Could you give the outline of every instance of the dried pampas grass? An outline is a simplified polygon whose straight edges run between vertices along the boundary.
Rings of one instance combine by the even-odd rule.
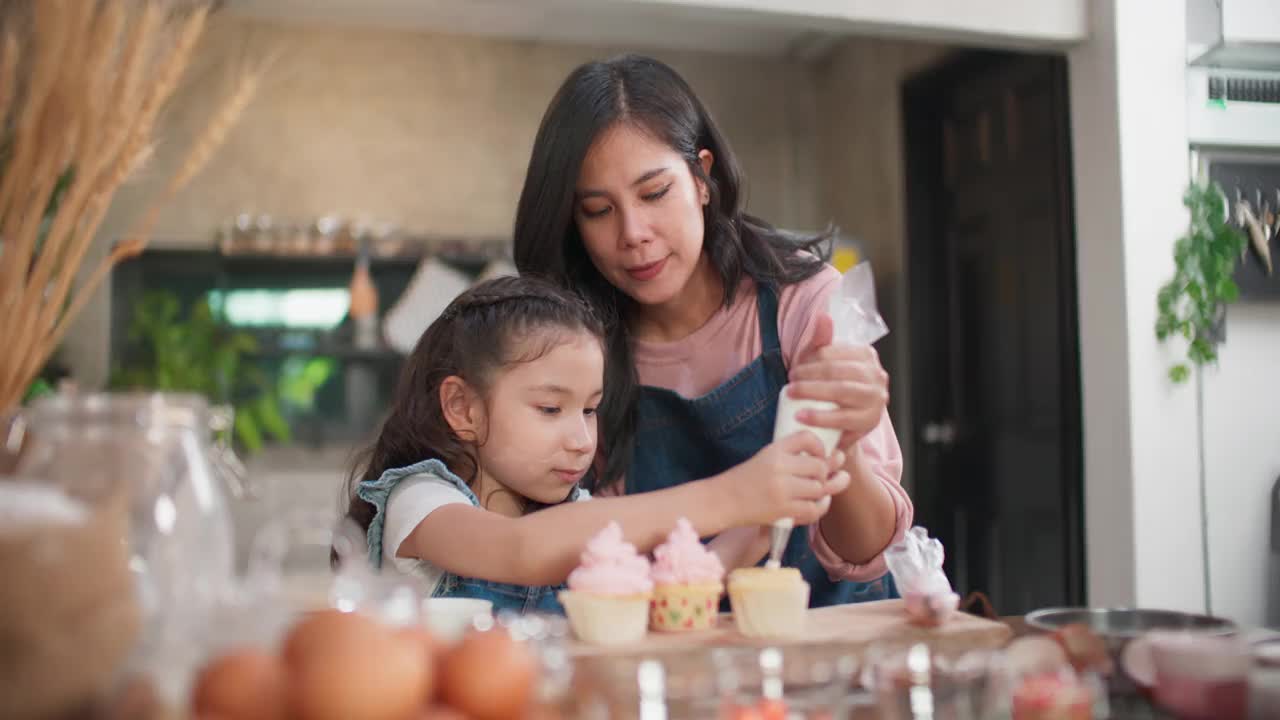
[[[179,83],[205,26],[212,2],[161,0],[26,0],[5,3],[0,13],[0,202],[0,413],[15,406],[78,314],[115,264],[142,251],[150,238],[162,207],[200,171],[228,134],[258,87],[266,62],[241,68],[235,87],[188,150],[174,174],[130,230],[77,288],[72,286],[115,193],[150,154],[156,118]],[[56,193],[57,207],[50,218],[45,215]]]

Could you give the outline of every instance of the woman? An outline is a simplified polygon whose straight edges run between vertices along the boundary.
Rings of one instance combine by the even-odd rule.
[[[887,377],[873,348],[835,344],[825,302],[841,278],[821,256],[830,237],[794,238],[743,212],[740,171],[734,155],[704,106],[675,70],[651,58],[631,55],[583,65],[572,72],[551,102],[537,134],[517,212],[514,234],[516,264],[522,273],[541,275],[582,292],[604,317],[610,332],[596,485],[645,492],[719,474],[750,472],[744,462],[770,442],[778,394],[789,381],[793,396],[834,401],[838,410],[800,413],[801,423],[841,429],[851,484],[832,499],[830,511],[815,525],[795,529],[784,555],[784,563],[799,568],[811,585],[811,606],[821,606],[894,596],[882,552],[910,526],[913,506],[900,485],[901,453],[886,412]],[[746,530],[756,547],[762,534]]]

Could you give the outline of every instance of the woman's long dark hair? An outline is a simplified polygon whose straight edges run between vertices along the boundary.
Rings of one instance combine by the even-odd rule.
[[[459,295],[424,332],[402,369],[391,408],[374,443],[358,456],[347,481],[350,517],[366,531],[374,516],[376,508],[355,495],[355,486],[363,480],[376,480],[387,470],[435,458],[469,484],[474,482],[478,469],[477,460],[468,445],[458,438],[443,415],[439,388],[447,377],[458,376],[483,395],[487,391],[500,368],[535,360],[565,341],[567,333],[584,332],[603,339],[603,326],[583,299],[570,291],[534,277],[501,277],[480,283]]]
[[[775,288],[807,279],[820,271],[830,252],[831,231],[813,237],[785,233],[743,211],[742,175],[736,157],[709,113],[680,75],[668,66],[650,57],[627,55],[582,65],[571,73],[552,100],[537,132],[514,225],[514,259],[521,273],[543,276],[583,294],[599,312],[608,329],[605,392],[601,408],[600,448],[606,462],[603,471],[596,476],[598,486],[617,482],[630,464],[634,448],[634,410],[638,386],[625,310],[629,299],[602,276],[590,261],[574,219],[575,190],[584,156],[602,132],[619,123],[631,123],[664,142],[683,157],[693,175],[707,185],[711,199],[704,207],[704,251],[723,282],[725,306],[730,305],[744,276]],[[704,148],[714,155],[709,177],[703,170],[697,154]]]

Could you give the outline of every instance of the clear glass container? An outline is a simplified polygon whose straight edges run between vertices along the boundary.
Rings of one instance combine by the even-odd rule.
[[[856,683],[857,649],[835,643],[771,648],[748,646],[708,648],[692,647],[668,650],[652,654],[602,655],[578,659],[574,685],[589,709],[582,717],[700,719],[762,718],[828,720],[848,719],[855,708],[868,702]]]
[[[854,682],[859,660],[853,652],[838,645],[781,647],[777,648],[717,648],[711,655],[719,701],[719,717],[731,720],[738,718],[777,718],[781,720],[842,720],[848,717],[860,698]]]
[[[874,645],[866,652],[861,676],[863,686],[873,694],[880,717],[886,720],[984,720],[1007,717],[1010,688],[1003,655],[996,651],[974,650],[956,651],[934,646],[927,642],[889,641]]]
[[[223,593],[234,586],[234,549],[231,519],[224,488],[229,479],[211,442],[210,412],[204,399],[194,394],[65,394],[44,398],[22,413],[25,435],[14,475],[24,481],[62,490],[69,496],[86,499],[97,508],[119,502],[120,512],[114,537],[102,532],[100,541],[118,549],[126,566],[140,627],[127,667],[148,677],[161,697],[173,702],[185,696],[192,673],[200,659],[199,637]],[[88,584],[78,559],[63,557],[64,567],[60,577],[66,592],[79,593]],[[105,547],[97,551],[111,556]]]
[[[62,487],[37,476],[15,474],[25,441],[16,443],[0,481],[0,566],[6,575],[0,586],[0,700],[5,717],[57,717],[74,708],[91,704],[108,693],[136,645],[141,631],[141,614],[131,574],[129,548],[122,540],[128,535],[129,517],[123,479],[97,475]]]
[[[331,548],[335,538],[333,514],[307,509],[296,509],[274,516],[253,533],[249,543],[246,575],[221,595],[217,612],[200,641],[206,657],[240,646],[277,646],[295,623],[308,614],[331,609],[363,612],[393,627],[422,625],[422,595],[413,579],[393,572],[379,573],[360,557],[336,567],[331,565]]]

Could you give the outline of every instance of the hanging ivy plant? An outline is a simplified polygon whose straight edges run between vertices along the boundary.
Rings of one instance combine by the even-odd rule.
[[[1159,289],[1157,297],[1158,312],[1155,328],[1157,338],[1162,342],[1178,335],[1188,342],[1187,361],[1198,367],[1217,361],[1215,330],[1226,305],[1238,300],[1239,290],[1233,278],[1234,269],[1246,246],[1246,238],[1240,230],[1228,224],[1228,202],[1219,184],[1206,185],[1193,182],[1184,194],[1183,203],[1191,211],[1188,231],[1174,245],[1175,275]],[[1176,383],[1184,382],[1190,375],[1189,363],[1177,363],[1169,369],[1169,378]]]

